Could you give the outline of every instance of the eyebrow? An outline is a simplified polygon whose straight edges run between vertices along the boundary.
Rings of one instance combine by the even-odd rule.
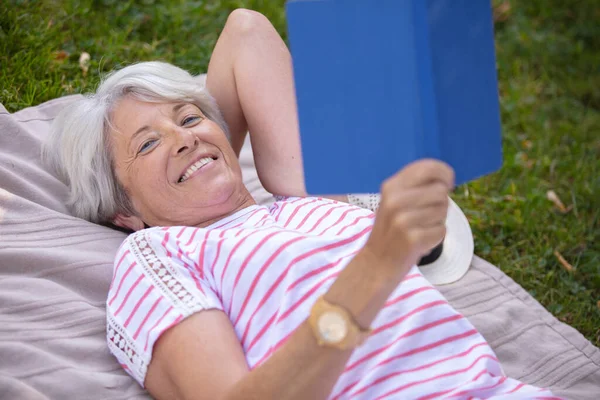
[[[129,143],[132,143],[139,134],[150,129],[149,125],[144,125],[135,132],[131,137]],[[187,103],[179,103],[174,106],[172,110],[172,114],[176,113],[178,111],[182,108],[189,104]]]

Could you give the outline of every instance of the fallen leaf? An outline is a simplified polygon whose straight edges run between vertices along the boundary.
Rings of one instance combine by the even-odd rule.
[[[79,64],[84,76],[86,76],[89,68],[90,59],[91,59],[90,55],[86,52],[82,52],[79,59]]]
[[[566,213],[570,211],[572,208],[572,206],[568,208],[563,203],[558,196],[553,190],[549,190],[548,192],[547,190],[547,199],[551,201],[562,213]]]
[[[529,140],[523,140],[521,143],[522,147],[526,149],[531,149],[533,145],[533,143]]]
[[[554,251],[554,254],[557,258],[559,262],[564,269],[570,273],[572,273],[576,270],[575,269],[570,263],[566,261],[562,255],[557,251]]]
[[[68,52],[64,50],[60,50],[53,53],[53,58],[57,61],[64,61],[69,55],[69,53]]]
[[[600,308],[600,299],[597,303],[597,306],[599,310]]]
[[[493,14],[493,20],[496,22],[503,22],[507,20],[509,16],[511,10],[511,6],[509,2],[505,1],[496,7],[494,7]]]

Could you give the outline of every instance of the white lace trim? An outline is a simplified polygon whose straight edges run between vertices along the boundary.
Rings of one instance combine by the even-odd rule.
[[[136,261],[141,267],[146,278],[151,280],[155,288],[160,290],[163,297],[171,303],[176,310],[186,317],[198,311],[210,308],[220,308],[219,305],[211,304],[201,295],[196,297],[193,293],[198,290],[194,287],[187,287],[192,284],[183,277],[180,271],[174,266],[169,258],[159,259],[153,247],[149,244],[150,240],[148,236],[151,230],[144,230],[131,235],[127,239],[129,249]],[[109,347],[127,371],[143,386],[143,384],[152,355],[152,346],[145,352],[137,346],[136,342],[124,328],[111,315],[107,314],[107,339]]]

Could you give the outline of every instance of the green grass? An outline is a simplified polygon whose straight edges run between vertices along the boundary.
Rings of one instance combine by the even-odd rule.
[[[600,226],[600,26],[600,9],[594,0],[511,0],[496,28],[496,37],[504,142],[504,166],[501,171],[456,190],[454,197],[469,217],[476,239],[476,253],[502,268],[559,318],[575,327],[596,345],[600,344]],[[230,10],[242,6],[264,12],[285,37],[285,18],[282,0],[194,1],[43,0],[39,1],[5,0],[0,3],[0,100],[10,112],[64,95],[93,90],[102,73],[135,61],[159,59],[174,63],[195,73],[206,71],[211,50]],[[563,215],[546,198],[547,190],[554,190],[571,210]],[[84,75],[79,65],[79,55],[84,51],[91,55],[90,71]],[[571,274],[562,268],[555,255],[559,251],[576,269]],[[496,7],[507,1],[493,0]]]

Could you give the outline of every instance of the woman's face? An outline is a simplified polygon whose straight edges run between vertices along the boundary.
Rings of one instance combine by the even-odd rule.
[[[151,226],[206,226],[236,211],[255,203],[243,183],[238,161],[224,133],[217,124],[204,116],[198,107],[189,103],[147,103],[126,96],[116,105],[112,121],[113,129],[110,137],[117,178],[125,189],[138,215],[133,222],[123,224],[123,216],[117,218],[115,223],[138,231],[145,223]]]

